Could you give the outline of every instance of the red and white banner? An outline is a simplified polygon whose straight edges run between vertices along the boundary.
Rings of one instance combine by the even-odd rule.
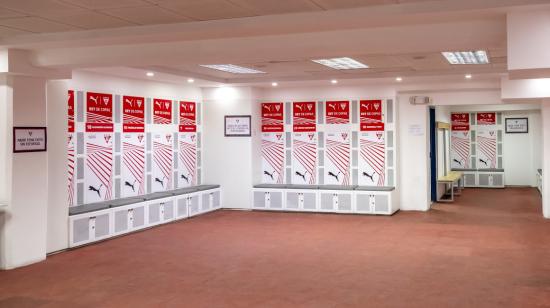
[[[73,206],[76,203],[74,199],[75,193],[75,142],[74,137],[75,139],[75,133],[68,133],[67,145],[68,157],[68,202],[69,206]]]
[[[145,116],[145,102],[143,97],[123,96],[123,132],[128,133],[132,132],[139,133],[143,133],[145,130],[145,124],[144,120]]]
[[[384,131],[384,123],[382,117],[382,113],[383,107],[382,100],[360,100],[360,131]]]
[[[308,133],[293,133],[292,152],[292,167],[293,171],[292,180],[292,184],[316,184],[317,160],[317,133],[313,132]]]
[[[281,132],[277,133],[262,133],[262,140],[261,150],[262,158],[262,182],[269,184],[283,184],[284,180],[284,151],[285,143],[284,133]]]
[[[145,194],[145,133],[125,133],[122,138],[123,152],[123,157],[122,180],[123,182],[122,197],[131,197]]]
[[[179,132],[197,132],[196,119],[196,102],[188,102],[180,101],[179,110]]]
[[[272,103],[261,103],[262,115],[262,132],[284,132],[284,107],[283,103],[279,102]]]
[[[178,188],[182,188],[197,185],[197,133],[179,133],[179,156],[178,185],[177,183]]]
[[[87,92],[86,109],[86,132],[113,132],[113,106],[112,95],[110,94]]]
[[[451,147],[450,151],[451,159],[451,169],[459,169],[470,168],[470,134],[469,129],[464,131],[460,130],[451,130]]]
[[[68,132],[71,133],[75,131],[75,106],[74,91],[69,89],[68,94]]]
[[[325,168],[325,184],[344,185],[350,185],[350,134],[347,132],[341,133],[326,133]]]
[[[112,192],[113,146],[113,133],[87,133],[85,139],[86,159],[86,163],[84,175],[85,193],[84,203],[91,203],[110,200],[112,199]]]
[[[350,101],[327,101],[325,106],[326,124],[349,124],[350,112]]]
[[[495,125],[496,123],[496,113],[477,113],[477,125]]]
[[[470,117],[469,113],[452,113],[451,116],[451,127],[452,131],[469,131],[470,129]]]
[[[360,151],[359,164],[359,177],[358,184],[366,186],[385,186],[385,180],[386,159],[385,150],[385,137],[383,131],[372,131],[368,132],[363,132],[359,134]]]
[[[153,106],[153,123],[156,124],[172,124],[172,101],[170,100],[158,99],[154,99]]]
[[[152,191],[155,192],[172,189],[173,151],[173,138],[171,133],[153,133],[153,163],[152,174],[153,178]]]
[[[492,169],[496,168],[497,152],[497,132],[494,130],[484,129],[486,130],[478,130],[476,135],[477,145],[477,169]]]
[[[316,102],[293,102],[293,132],[316,132]]]

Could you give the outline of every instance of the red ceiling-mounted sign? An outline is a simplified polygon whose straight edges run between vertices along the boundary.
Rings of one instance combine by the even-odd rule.
[[[284,124],[283,119],[284,112],[283,103],[279,102],[272,103],[261,103],[262,115],[262,132],[284,132]]]
[[[145,131],[145,125],[144,121],[145,115],[145,101],[143,97],[123,96],[123,132],[135,132],[139,133]]]
[[[74,120],[75,111],[74,107],[75,103],[74,96],[74,91],[69,89],[68,94],[68,133],[69,131],[71,133],[75,131],[75,118]]]
[[[316,132],[316,102],[293,102],[293,132]]]
[[[326,124],[349,124],[350,110],[350,101],[327,101],[325,106]]]
[[[494,113],[477,113],[477,124],[480,125],[492,125],[496,124],[496,113],[492,112]]]
[[[153,106],[153,123],[156,124],[172,124],[172,102],[171,100],[159,99],[154,99]]]
[[[179,132],[196,132],[197,129],[196,124],[196,102],[190,102],[180,101],[179,110]]]
[[[469,131],[470,129],[470,117],[469,113],[454,113],[452,114],[451,115],[451,120],[452,124],[451,125],[451,129],[454,131]]]
[[[382,119],[382,100],[360,100],[360,131],[384,131],[384,123]]]
[[[112,132],[114,127],[113,126],[113,106],[112,95],[110,94],[87,92],[86,107],[86,132]]]

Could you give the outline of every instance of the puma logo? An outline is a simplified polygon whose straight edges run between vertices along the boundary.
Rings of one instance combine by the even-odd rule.
[[[336,110],[336,105],[334,104],[328,104],[328,108],[329,106],[332,110]]]
[[[460,165],[461,166],[462,166],[462,162],[456,159],[453,159],[453,161]]]
[[[370,179],[374,184],[374,178],[373,180],[374,174],[374,173],[371,175],[366,172],[363,172],[363,176],[367,176],[366,177],[370,178]]]
[[[163,188],[164,188],[164,182],[165,176],[162,180],[157,177],[155,179],[155,183],[156,182],[160,183]]]
[[[123,185],[130,187],[134,193],[135,191],[135,187],[134,187],[136,182],[135,180],[133,184],[129,183],[131,182],[125,181],[125,184]]]
[[[341,172],[338,172],[338,174],[334,174],[334,173],[330,171],[329,170],[328,175],[334,177],[338,182],[339,180],[339,176]]]
[[[294,106],[297,108],[295,109],[300,109],[298,110],[303,111],[303,105],[298,104]]]
[[[97,97],[90,96],[90,100],[91,100],[96,104],[98,104],[97,99],[99,98]]]
[[[133,101],[127,98],[125,99],[126,103],[129,103],[127,104],[131,107],[133,107]]]
[[[263,105],[263,108],[270,112],[271,112],[271,107],[268,105]]]
[[[182,174],[181,177],[183,179],[188,183],[189,183],[189,177],[188,179],[189,175],[187,176],[186,176]]]
[[[488,166],[488,162],[482,159],[480,159],[478,160],[486,165],[484,166]]]
[[[301,173],[297,171],[295,173],[296,175],[302,177],[304,181],[305,183],[306,181],[305,175],[306,173],[307,172]]]
[[[96,192],[101,199],[101,195],[100,191],[102,187],[103,184],[100,184],[99,188],[95,188],[94,186],[90,185],[88,189],[90,191]]]
[[[262,174],[269,176],[273,181],[274,179],[273,175],[274,175],[276,171],[274,171],[271,173],[267,172],[269,171],[264,171],[264,173]]]

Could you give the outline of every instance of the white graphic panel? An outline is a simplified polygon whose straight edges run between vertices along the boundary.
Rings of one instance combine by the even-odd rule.
[[[292,166],[292,184],[316,184],[317,160],[317,134],[312,132],[310,133],[293,133]]]
[[[451,159],[451,169],[459,169],[470,168],[470,131],[451,131],[451,147],[450,151]]]
[[[113,157],[113,133],[87,133],[85,138],[86,150],[86,160],[84,176],[85,191],[85,195],[84,199],[85,203],[93,203],[112,199],[112,179]]]
[[[262,182],[269,184],[283,184],[284,180],[284,151],[285,153],[284,144],[284,133],[280,132],[278,133],[262,133],[262,145],[261,149],[262,157]]]
[[[145,194],[145,133],[125,133],[122,138],[123,146],[122,180],[123,187],[122,192],[122,197],[131,197]]]
[[[69,206],[72,206],[76,203],[74,199],[75,195],[75,142],[74,137],[75,139],[75,133],[68,133],[67,147],[68,155],[68,202]]]
[[[341,185],[350,185],[350,134],[346,132],[342,133],[326,133],[325,165],[324,172],[325,172],[324,179],[324,184]]]
[[[494,129],[487,127],[488,128],[479,129],[477,132],[477,165],[478,169],[491,169],[496,168],[497,144],[497,133]]]
[[[359,177],[358,184],[365,186],[385,186],[385,146],[384,131],[370,131],[368,132],[361,132],[359,140],[360,144],[359,166]]]
[[[177,184],[178,188],[182,188],[197,185],[197,135],[196,133],[179,133],[179,163],[178,182]]]
[[[155,192],[164,191],[172,189],[172,174],[173,166],[172,161],[173,153],[172,144],[173,142],[171,133],[153,133],[153,146],[152,181],[152,191]]]

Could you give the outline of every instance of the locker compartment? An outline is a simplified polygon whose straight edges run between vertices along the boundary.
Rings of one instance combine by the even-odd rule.
[[[330,193],[321,192],[320,195],[320,210],[323,211],[334,211],[335,209],[335,200],[337,196],[336,194]]]
[[[377,214],[391,214],[390,211],[389,195],[374,195],[374,212]]]
[[[352,210],[352,195],[349,193],[340,193],[342,194],[338,194],[337,204],[336,205],[337,211],[342,212],[351,212]]]
[[[289,210],[296,210],[300,209],[300,194],[296,192],[292,191],[288,191],[286,194],[286,209]]]
[[[188,217],[188,208],[189,200],[188,196],[184,196],[186,197],[180,197],[176,199],[177,204],[176,209],[176,218],[180,219]]]
[[[221,208],[221,191],[219,190],[217,190],[213,192],[213,208],[217,209]]]
[[[161,213],[163,213],[163,221],[166,222],[173,220],[175,216],[174,213],[174,202],[175,201],[172,200],[168,201],[161,203]]]
[[[309,210],[313,211],[317,209],[317,194],[312,192],[306,192],[302,194],[302,208],[305,210]]]
[[[141,205],[141,206],[134,207],[134,208],[130,210],[131,217],[130,218],[131,228],[134,230],[140,229],[146,227],[145,216],[145,205]]]
[[[130,230],[129,221],[129,209],[125,208],[117,209],[114,213],[114,232],[115,234],[119,234],[127,232]]]
[[[82,217],[84,218],[75,219],[72,223],[72,236],[73,234],[72,244],[76,245],[83,244],[89,242],[92,238],[90,232],[90,217]]]
[[[266,196],[267,192],[261,191],[254,191],[254,202],[253,207],[256,208],[261,209],[265,209],[266,207]]]
[[[200,208],[199,201],[200,195],[196,194],[189,196],[189,217],[196,215],[200,213]]]
[[[361,193],[357,192],[356,195],[356,212],[361,213],[372,213],[373,210],[371,202],[371,195],[369,194]]]
[[[269,191],[270,199],[269,204],[269,208],[273,209],[277,209],[282,210],[283,208],[283,196],[282,198],[283,193],[279,191],[271,191],[270,193]]]
[[[148,207],[148,224],[151,225],[155,225],[160,223],[161,221],[161,212],[160,203],[153,203],[155,204],[150,204]]]

